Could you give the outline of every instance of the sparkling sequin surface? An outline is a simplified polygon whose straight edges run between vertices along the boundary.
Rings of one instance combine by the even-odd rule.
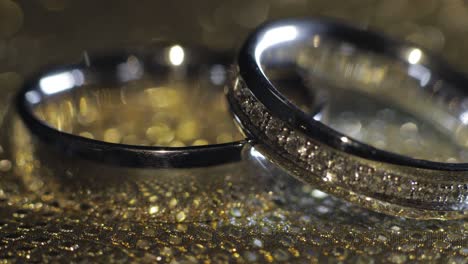
[[[32,158],[24,163],[17,163],[2,145],[0,156],[0,262],[66,262],[223,263],[468,263],[468,223],[464,221],[419,221],[382,215],[359,208],[334,198],[281,173],[257,160],[238,167],[207,171],[207,179],[223,177],[222,185],[207,186],[203,193],[188,189],[185,196],[179,196],[180,192],[167,192],[161,182],[145,181],[143,185],[122,183],[121,188],[72,194],[64,197],[48,182],[41,181],[45,175],[36,173],[39,166],[44,172],[55,163],[40,164],[23,149],[23,158]],[[0,115],[4,116],[11,101],[11,96],[26,77],[50,63],[70,63],[87,56],[89,50],[110,50],[123,47],[144,46],[166,39],[199,44],[219,50],[231,50],[237,47],[249,31],[263,21],[280,17],[316,15],[338,18],[361,27],[383,30],[391,35],[417,43],[438,53],[461,70],[468,72],[466,37],[468,20],[468,7],[463,0],[428,0],[420,1],[392,0],[328,1],[314,0],[194,1],[95,1],[53,0],[27,1],[0,0]],[[83,103],[74,106],[82,125],[75,131],[83,136],[115,141],[148,144],[189,145],[228,141],[235,137],[228,125],[219,127],[210,137],[200,123],[206,122],[196,116],[185,120],[176,115],[169,123],[164,117],[150,126],[139,119],[129,128],[118,127],[118,120],[108,119],[102,127],[86,125],[96,117],[90,104]],[[195,220],[196,206],[191,211],[173,210],[169,212],[166,208],[185,209],[194,196],[213,202],[218,197],[224,200],[210,207],[215,210],[202,220]],[[153,110],[180,104],[172,89],[148,90],[147,95],[157,97],[155,93],[164,93],[175,101],[153,101]],[[218,105],[216,97],[198,100],[201,104]],[[22,141],[26,137],[2,134],[3,139]],[[260,158],[254,150],[245,149],[251,159]],[[403,128],[404,132],[414,130],[410,124]],[[129,198],[129,194],[138,194],[136,201]],[[223,114],[211,120],[224,120]],[[192,87],[202,93],[203,87]]]

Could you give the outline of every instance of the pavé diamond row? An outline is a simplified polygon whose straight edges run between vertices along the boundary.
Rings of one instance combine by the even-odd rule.
[[[299,129],[290,126],[282,120],[272,115],[270,111],[252,94],[240,76],[234,82],[227,94],[233,111],[243,127],[248,131],[253,134],[264,154],[274,162],[304,181],[332,194],[360,204],[373,210],[409,217],[420,218],[436,218],[443,219],[465,217],[468,206],[468,184],[462,182],[462,177],[444,175],[445,181],[436,173],[419,169],[412,172],[401,166],[396,166],[367,160],[350,155],[319,142],[307,136]]]

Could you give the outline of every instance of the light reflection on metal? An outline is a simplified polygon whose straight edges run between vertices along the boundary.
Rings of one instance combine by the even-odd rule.
[[[422,57],[422,51],[419,49],[415,48],[409,52],[408,58],[408,62],[411,64],[415,64],[419,63]]]
[[[264,155],[262,154],[253,147],[250,147],[249,153],[251,158],[255,163],[259,165],[265,170],[269,170],[268,166],[268,162]]]
[[[316,114],[313,116],[313,119],[317,121],[321,121],[323,116],[322,112],[320,112]]]
[[[250,150],[250,155],[251,153],[252,157],[254,157],[258,159],[265,159],[265,157],[259,152],[254,148],[252,147]]]
[[[169,59],[170,63],[174,66],[178,66],[182,65],[185,59],[185,52],[183,48],[179,45],[173,45],[169,50]]]
[[[429,82],[431,78],[431,74],[430,70],[423,66],[418,64],[412,64],[408,69],[408,74],[418,80],[419,80],[421,86],[426,86]]]
[[[320,42],[321,40],[319,35],[315,35],[312,40],[313,42],[313,46],[314,48],[318,48],[320,46]]]
[[[255,58],[258,62],[260,59],[260,57],[265,50],[275,45],[286,42],[291,41],[296,39],[298,35],[298,29],[294,26],[283,26],[268,30],[263,36],[259,42],[255,50]]]
[[[62,92],[77,86],[80,86],[84,84],[84,75],[82,71],[77,69],[75,70],[67,71],[54,74],[44,77],[40,79],[39,84],[41,91],[46,94],[50,95]]]
[[[142,64],[138,58],[134,56],[129,56],[126,62],[122,63],[117,66],[117,76],[120,81],[124,82],[128,82],[128,81],[140,79],[143,75],[144,71],[143,65]]]
[[[463,124],[468,125],[468,111],[465,111],[461,113],[459,117],[460,120]]]
[[[39,103],[41,99],[41,95],[36,91],[30,91],[25,94],[26,98],[31,104],[35,104]]]

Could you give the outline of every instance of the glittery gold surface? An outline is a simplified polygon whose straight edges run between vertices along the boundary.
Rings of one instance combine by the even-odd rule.
[[[230,262],[361,263],[404,263],[408,262],[435,263],[468,263],[468,226],[466,221],[418,221],[386,216],[366,211],[335,199],[273,171],[267,171],[246,167],[244,171],[228,170],[235,181],[246,179],[255,190],[240,190],[226,181],[231,198],[217,208],[223,217],[205,221],[187,222],[183,213],[170,214],[178,221],[164,222],[149,216],[174,203],[168,198],[168,204],[151,206],[151,196],[144,199],[149,202],[146,214],[137,214],[130,201],[111,205],[112,201],[96,200],[91,204],[36,191],[13,171],[17,164],[11,164],[11,158],[2,151],[0,161],[0,258],[2,262],[44,261],[119,262],[226,263]],[[87,50],[104,50],[139,45],[148,45],[162,39],[177,40],[205,45],[218,50],[230,50],[238,46],[248,32],[264,20],[289,16],[321,15],[339,18],[359,26],[381,29],[392,35],[415,42],[440,54],[461,70],[468,71],[468,47],[464,44],[468,27],[468,6],[462,0],[396,0],[323,1],[318,0],[192,1],[83,1],[63,0],[25,1],[0,0],[0,112],[3,116],[13,93],[25,77],[48,63],[77,61]],[[174,138],[181,138],[175,144],[193,144],[203,137],[193,138],[194,124],[187,122],[179,128],[143,127],[145,136],[163,133],[167,142],[173,136],[165,134],[174,129]],[[118,130],[102,131],[101,137],[111,140],[128,140],[132,142],[135,138],[119,138]],[[148,186],[132,186],[133,193],[144,193],[158,188]],[[95,133],[87,130],[79,130],[85,137]],[[219,140],[228,140],[229,136],[218,134]],[[35,165],[32,161],[25,169],[33,170]],[[117,194],[122,191],[111,189]],[[224,176],[224,169],[219,174]]]
[[[99,89],[95,91],[91,90],[80,95],[75,95],[46,102],[35,109],[35,113],[39,118],[58,130],[106,142],[136,145],[171,146],[179,147],[212,144],[219,144],[242,140],[242,137],[229,116],[222,86],[215,86],[201,80],[194,80],[190,83],[176,81],[165,86],[154,86],[147,80],[140,80],[131,84],[132,87],[125,86],[120,89]],[[203,111],[205,107],[212,112],[208,115]],[[198,85],[199,89],[192,89]]]

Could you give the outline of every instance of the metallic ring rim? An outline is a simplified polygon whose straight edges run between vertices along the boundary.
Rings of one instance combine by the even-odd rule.
[[[212,166],[241,161],[241,150],[246,141],[244,140],[220,144],[213,144],[201,146],[177,147],[166,147],[131,145],[116,143],[112,143],[86,138],[80,136],[59,131],[36,117],[32,111],[32,104],[26,100],[27,93],[32,91],[39,92],[38,83],[41,77],[52,73],[76,69],[84,69],[98,72],[102,70],[111,68],[124,58],[133,53],[128,52],[114,54],[96,57],[92,65],[88,67],[85,62],[74,65],[52,67],[35,75],[25,83],[16,97],[16,108],[19,115],[31,132],[41,140],[67,155],[75,156],[79,158],[126,167],[171,168],[186,168]],[[188,62],[191,67],[197,68],[199,64],[214,63],[228,65],[231,59],[227,54],[219,53],[198,47],[184,46],[196,60]],[[169,66],[155,63],[153,71],[158,74],[165,73]],[[155,48],[151,58],[162,54],[163,49],[169,46],[165,44]],[[151,59],[145,51],[142,58]]]

